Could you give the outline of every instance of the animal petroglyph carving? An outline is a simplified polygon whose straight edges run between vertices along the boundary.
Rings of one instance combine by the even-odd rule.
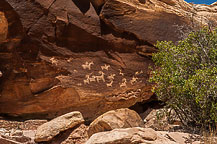
[[[84,80],[84,84],[90,84],[90,75],[85,75],[86,78],[88,78]]]
[[[104,75],[105,77],[105,73],[101,71],[99,71],[99,74],[102,74],[99,76],[95,76],[97,80],[98,83],[101,79],[104,83],[105,82]]]
[[[115,79],[113,78],[117,75],[114,74],[112,74],[106,77],[111,81]]]
[[[131,85],[133,85],[136,81],[137,83],[138,78],[133,76],[133,77],[130,81]]]
[[[108,88],[109,87],[112,87],[113,81],[113,79],[111,82],[106,84]]]
[[[84,81],[83,79],[84,84],[90,84],[90,83],[89,79],[85,79]]]
[[[139,75],[143,73],[142,69],[139,73],[139,71],[135,72],[135,75]]]
[[[57,65],[58,61],[53,57],[51,58],[50,59],[51,63]]]
[[[96,82],[96,76],[93,76],[89,78],[90,82]]]
[[[120,85],[120,87],[126,87],[127,85],[126,86],[127,81],[125,77],[124,79],[123,77],[122,82]]]
[[[68,62],[72,62],[72,60],[74,59],[70,58],[66,61]]]
[[[91,70],[91,64],[92,66],[94,64],[92,60],[89,64],[86,60],[85,64],[82,65],[83,69],[87,69]]]
[[[124,76],[124,72],[123,74],[121,69],[119,69],[119,74],[123,76]]]
[[[103,66],[101,66],[102,71],[103,70],[107,70],[108,72],[108,70],[110,66],[111,65],[106,65],[106,64]]]

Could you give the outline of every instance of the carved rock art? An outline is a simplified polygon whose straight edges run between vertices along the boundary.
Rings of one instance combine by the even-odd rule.
[[[126,86],[127,81],[125,77],[124,79],[123,77],[122,82],[120,85],[120,87],[126,87],[127,85]]]
[[[124,76],[124,72],[123,74],[121,69],[119,69],[119,74],[123,76]]]
[[[110,66],[111,65],[106,65],[106,64],[103,66],[101,66],[102,71],[103,70],[107,70],[108,72],[108,70]]]
[[[131,85],[135,84],[137,82],[138,78],[133,76],[133,77],[130,81]]]
[[[142,69],[140,72],[138,71],[135,72],[135,75],[139,75],[143,73]]]
[[[114,74],[112,74],[107,77],[110,81],[114,80],[114,79],[116,75]]]
[[[98,76],[95,76],[97,80],[98,84],[100,81],[101,79],[104,83],[105,82],[104,75],[105,77],[105,73],[101,71],[97,72],[102,75]]]
[[[113,81],[114,80],[110,81],[110,83],[107,83],[106,86],[108,87],[112,87]]]
[[[58,63],[58,61],[53,57],[51,58],[50,59],[51,63],[57,65]]]
[[[96,82],[96,76],[93,76],[89,78],[90,82]]]
[[[94,61],[88,62],[86,60],[85,64],[82,65],[83,70],[84,69],[88,69],[91,70],[91,65],[95,64],[92,62]]]

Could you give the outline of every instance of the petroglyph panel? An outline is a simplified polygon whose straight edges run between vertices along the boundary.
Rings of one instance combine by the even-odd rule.
[[[112,61],[111,60],[106,58],[107,57],[94,57],[90,54],[91,59],[88,58],[88,59],[82,56],[75,56],[62,59],[55,57],[46,58],[51,64],[51,61],[54,65],[58,66],[65,62],[65,66],[61,69],[67,70],[65,74],[63,75],[67,76],[68,80],[65,84],[68,86],[66,87],[75,86],[84,89],[99,91],[111,91],[115,89],[125,90],[126,89],[130,89],[134,87],[138,87],[140,85],[147,82],[148,75],[147,73],[148,65],[145,65],[141,57],[137,59],[138,63],[134,63],[135,59],[134,57],[126,62],[124,62],[120,65],[118,65],[118,62]],[[125,56],[129,59],[131,56],[127,55]],[[122,67],[123,64],[126,64],[126,66]],[[62,82],[64,85],[64,79]],[[104,61],[103,63],[101,62]]]

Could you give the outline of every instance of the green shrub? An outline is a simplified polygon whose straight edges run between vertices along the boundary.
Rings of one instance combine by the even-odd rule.
[[[175,110],[180,119],[185,125],[194,124],[207,127],[208,126],[214,126],[217,122],[217,29],[202,28],[203,29],[190,33],[186,39],[181,41],[176,45],[172,42],[163,41],[161,42],[157,42],[156,46],[160,52],[153,54],[153,60],[157,68],[151,72],[152,76],[149,81],[156,83],[156,86],[152,89],[157,95],[159,99],[165,102],[167,106]]]

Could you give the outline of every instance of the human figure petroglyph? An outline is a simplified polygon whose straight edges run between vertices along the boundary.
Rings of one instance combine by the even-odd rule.
[[[106,84],[108,88],[109,87],[112,87],[113,83],[113,79],[112,81],[109,81],[111,82]]]
[[[105,77],[105,73],[101,71],[97,72],[102,75],[98,76],[95,76],[97,80],[98,83],[101,79],[104,83],[105,82],[104,75]]]
[[[127,85],[126,86],[127,81],[125,77],[124,79],[123,77],[122,82],[120,85],[120,87],[126,87]]]
[[[92,60],[90,63],[86,61],[85,64],[82,65],[83,69],[87,69],[91,70],[91,65],[95,64],[93,62]]]
[[[108,72],[108,70],[110,66],[111,65],[106,65],[106,64],[103,66],[101,66],[102,71],[103,70],[107,70]]]
[[[121,69],[119,69],[119,74],[123,76],[124,76],[124,72],[123,74]]]
[[[116,75],[117,74],[112,74],[106,77],[111,81],[114,80],[114,79]]]
[[[137,82],[138,78],[133,76],[133,77],[130,81],[131,85],[132,85]]]

